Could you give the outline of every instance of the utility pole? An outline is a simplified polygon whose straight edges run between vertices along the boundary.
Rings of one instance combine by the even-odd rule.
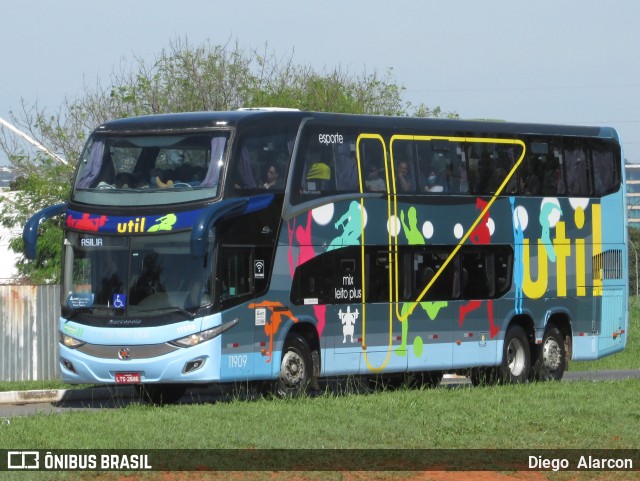
[[[61,157],[51,151],[44,146],[40,143],[23,132],[8,122],[1,118],[0,119],[0,126],[4,127],[8,129],[38,149],[60,162],[65,165],[68,165],[68,162]]]

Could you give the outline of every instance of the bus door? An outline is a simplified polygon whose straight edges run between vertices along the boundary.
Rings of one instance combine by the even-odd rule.
[[[404,372],[407,368],[407,352],[402,337],[402,327],[396,315],[398,308],[396,300],[400,258],[398,250],[397,236],[399,231],[399,223],[396,211],[392,163],[385,140],[380,134],[366,133],[358,135],[357,146],[357,156],[361,197],[362,226],[360,240],[363,292],[361,309],[362,327],[361,345],[362,351],[361,373],[366,374],[382,372]]]
[[[253,305],[255,289],[253,274],[254,255],[251,247],[236,245],[223,245],[219,246],[218,260],[216,268],[216,294],[219,303],[223,324],[238,318],[238,325],[223,334],[221,349],[222,353],[221,364],[221,374],[222,380],[234,381],[243,379],[255,372],[253,362],[255,355],[255,331],[254,324],[259,322],[260,312]],[[253,307],[248,309],[248,303]]]

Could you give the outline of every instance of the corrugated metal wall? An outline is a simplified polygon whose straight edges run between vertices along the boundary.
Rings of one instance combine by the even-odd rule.
[[[0,380],[5,381],[34,380],[49,380],[59,378],[60,374],[57,359],[58,354],[57,339],[57,327],[60,314],[60,286],[49,286],[0,285]]]

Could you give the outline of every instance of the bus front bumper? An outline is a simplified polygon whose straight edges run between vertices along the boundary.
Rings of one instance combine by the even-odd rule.
[[[59,362],[63,381],[72,384],[98,383],[103,384],[123,383],[127,384],[144,383],[195,383],[214,382],[220,380],[220,338],[216,338],[192,347],[176,349],[158,356],[138,357],[142,346],[99,346],[98,351],[106,353],[104,357],[88,354],[78,349],[71,349],[59,343]]]

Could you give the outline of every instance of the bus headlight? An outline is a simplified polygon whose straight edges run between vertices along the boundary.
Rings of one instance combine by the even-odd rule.
[[[180,338],[170,342],[170,344],[180,347],[192,347],[212,339],[218,336],[238,323],[240,319],[236,318],[219,326]]]
[[[85,342],[81,341],[61,332],[59,332],[59,341],[65,346],[69,348],[74,349],[79,347],[85,344]]]

